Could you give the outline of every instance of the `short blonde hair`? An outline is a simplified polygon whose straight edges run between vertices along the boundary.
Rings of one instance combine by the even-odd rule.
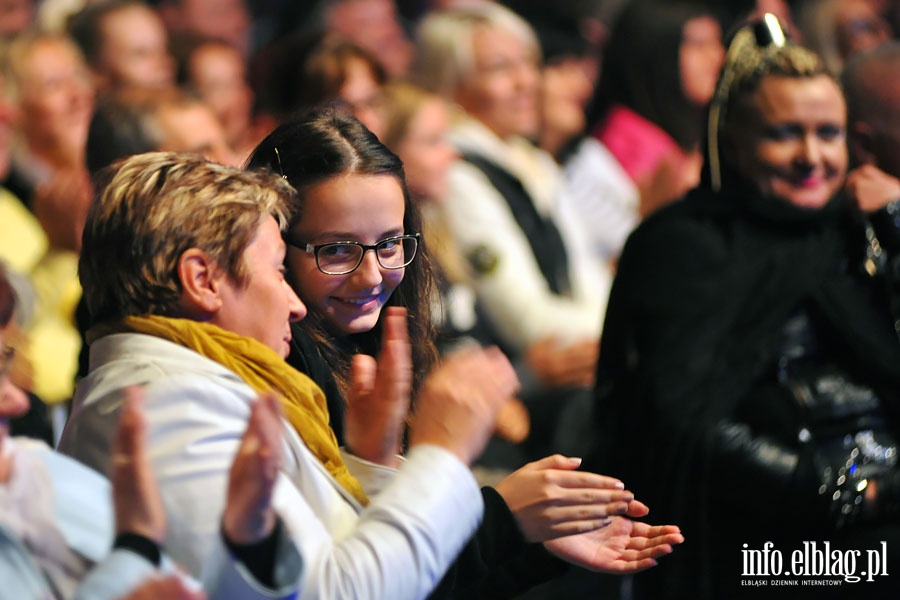
[[[473,39],[476,32],[482,28],[497,29],[510,33],[534,51],[536,58],[540,57],[540,46],[534,31],[526,21],[512,11],[496,3],[486,3],[434,12],[428,15],[420,24],[417,34],[416,60],[413,69],[415,82],[426,90],[436,93],[448,100],[453,100],[465,81],[474,71]]]
[[[294,189],[280,177],[265,171],[247,172],[210,162],[196,155],[167,152],[153,152],[130,157],[101,172],[97,195],[90,209],[84,231],[79,272],[88,308],[95,322],[115,320],[131,315],[177,315],[182,289],[178,273],[179,259],[186,250],[196,248],[206,252],[239,285],[247,284],[248,274],[243,255],[266,217],[273,216],[283,231],[295,197]]]

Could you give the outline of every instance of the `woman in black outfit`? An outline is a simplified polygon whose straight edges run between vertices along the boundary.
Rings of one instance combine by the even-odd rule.
[[[855,575],[867,570],[867,552],[887,549],[887,573],[898,570],[898,412],[900,405],[900,347],[889,300],[897,295],[896,282],[882,266],[890,249],[880,244],[868,218],[841,193],[847,169],[846,106],[840,89],[816,55],[786,40],[773,17],[740,30],[731,44],[710,113],[705,173],[701,185],[680,202],[645,221],[629,239],[622,255],[607,314],[596,387],[597,451],[591,466],[626,478],[664,521],[679,522],[693,542],[659,568],[635,578],[635,598],[732,598],[761,593],[746,583],[797,580],[789,596],[827,597],[830,588],[843,597],[881,597],[892,578],[853,583],[840,576],[827,577],[808,559],[813,549],[840,551],[846,572],[848,552],[859,551]],[[804,579],[840,579],[841,587],[808,586]],[[638,448],[629,442],[638,431],[656,441]],[[780,566],[763,557],[782,557]]]

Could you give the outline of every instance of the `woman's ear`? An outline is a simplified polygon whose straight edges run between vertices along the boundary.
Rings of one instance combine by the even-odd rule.
[[[191,315],[200,313],[210,317],[219,311],[222,305],[219,281],[224,275],[224,271],[210,255],[197,248],[190,248],[180,255],[177,268],[179,278],[182,288],[182,306],[184,311]]]

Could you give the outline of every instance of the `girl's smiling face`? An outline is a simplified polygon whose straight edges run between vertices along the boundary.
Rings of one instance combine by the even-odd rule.
[[[331,242],[353,241],[371,245],[390,237],[404,234],[404,195],[399,181],[393,175],[373,175],[351,174],[333,177],[312,187],[305,193],[301,219],[291,229],[290,238],[295,243],[318,245]],[[388,270],[380,266],[373,251],[365,252],[362,262],[357,269],[348,274],[332,275],[323,273],[317,268],[315,256],[291,245],[288,250],[287,265],[291,282],[310,311],[321,314],[337,330],[345,334],[361,333],[371,330],[376,324],[384,305],[404,277],[404,269]]]

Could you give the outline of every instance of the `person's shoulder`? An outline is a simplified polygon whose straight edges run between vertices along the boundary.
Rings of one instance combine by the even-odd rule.
[[[2,583],[4,597],[15,598],[38,598],[51,597],[51,593],[48,587],[47,581],[40,571],[24,545],[11,531],[0,525],[0,579]]]
[[[19,442],[22,449],[32,460],[39,461],[45,469],[52,487],[52,494],[56,526],[65,539],[68,546],[93,561],[101,560],[107,553],[112,536],[113,513],[110,483],[104,476],[88,466],[71,457],[54,451],[44,444],[24,443]]]
[[[661,208],[644,219],[627,240],[619,260],[617,271],[617,279],[636,275],[641,277],[665,274],[665,277],[691,277],[694,273],[706,276],[728,268],[730,257],[730,241],[727,210],[722,211],[708,195],[689,193],[685,198]]]
[[[234,412],[227,407],[236,407],[241,416],[245,416],[248,399],[255,397],[255,393],[237,374],[220,364],[180,345],[148,335],[124,333],[106,336],[95,341],[91,347],[91,367],[88,373],[78,384],[74,401],[75,409],[70,419],[76,423],[89,417],[93,421],[98,415],[116,415],[123,400],[125,387],[140,386],[145,390],[148,413],[167,410],[174,405],[184,406],[190,403],[212,407],[227,413]]]
[[[54,450],[45,444],[32,440],[26,440],[18,439],[19,445],[25,453],[44,464],[51,472],[51,479],[56,483],[63,481],[79,482],[87,490],[98,487],[103,495],[109,492],[109,484],[107,479],[99,473],[78,461],[68,456]]]
[[[157,379],[195,375],[220,376],[230,373],[223,365],[184,346],[155,336],[138,333],[120,333],[105,336],[92,343],[90,351],[90,369],[86,379],[94,378],[103,380],[134,379],[148,378]]]
[[[644,218],[632,235],[632,243],[662,243],[677,246],[713,243],[721,238],[728,218],[728,212],[707,194],[694,190],[683,198],[666,205]]]

